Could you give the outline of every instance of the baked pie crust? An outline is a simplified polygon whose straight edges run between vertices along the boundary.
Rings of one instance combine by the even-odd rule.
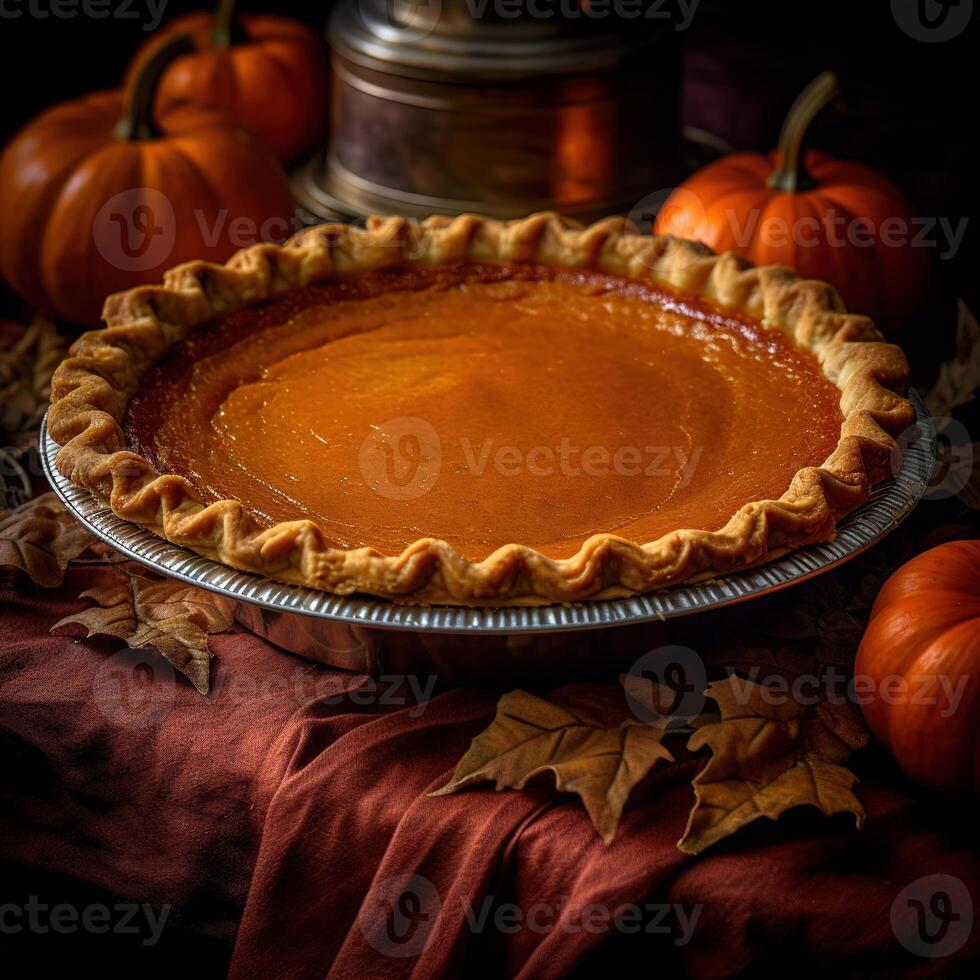
[[[404,602],[474,605],[540,604],[626,596],[748,567],[803,544],[831,538],[839,519],[866,499],[873,485],[890,475],[898,436],[915,421],[914,407],[905,399],[909,370],[902,351],[882,340],[869,318],[847,313],[833,287],[802,279],[785,267],[756,267],[730,253],[719,256],[690,241],[636,234],[624,219],[609,218],[583,229],[551,213],[505,223],[472,215],[431,218],[420,224],[400,217],[370,218],[365,229],[331,223],[302,231],[283,246],[263,244],[243,250],[223,266],[193,261],[169,271],[162,286],[143,286],[107,298],[103,315],[108,327],[81,336],[54,375],[48,429],[60,448],[55,465],[68,479],[108,501],[115,515],[150,529],[170,541],[237,568],[339,594],[365,592]],[[267,524],[250,512],[248,500],[220,499],[209,503],[184,475],[157,473],[150,461],[127,444],[123,423],[145,372],[199,327],[307,286],[378,271],[454,267],[464,263],[548,266],[656,282],[681,295],[699,297],[718,310],[752,318],[767,329],[782,330],[800,350],[812,354],[826,378],[840,390],[840,440],[823,464],[802,466],[778,499],[748,500],[717,530],[676,529],[643,544],[609,533],[592,534],[570,558],[551,557],[520,541],[503,545],[481,560],[467,558],[445,541],[425,536],[393,555],[368,547],[338,548],[320,523],[306,519]]]

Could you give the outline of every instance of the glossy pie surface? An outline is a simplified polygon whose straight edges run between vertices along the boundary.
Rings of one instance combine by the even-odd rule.
[[[309,517],[339,546],[399,553],[420,537],[442,538],[468,559],[480,561],[501,546],[518,541],[556,558],[569,558],[592,536],[607,531],[644,544],[680,527],[717,531],[744,502],[781,496],[801,466],[820,466],[837,445],[840,426],[839,391],[784,333],[643,280],[530,266],[462,264],[441,269],[368,274],[347,282],[305,287],[260,309],[248,308],[188,337],[151,371],[128,411],[126,435],[161,471],[185,475],[207,500],[240,499],[267,525]]]

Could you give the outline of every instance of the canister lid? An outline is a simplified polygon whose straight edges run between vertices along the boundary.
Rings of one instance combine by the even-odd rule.
[[[461,81],[503,79],[599,70],[620,63],[675,30],[666,6],[658,5],[656,18],[651,18],[638,0],[617,4],[607,0],[389,0],[342,0],[331,17],[327,32],[330,44],[339,55],[368,68],[411,77]]]

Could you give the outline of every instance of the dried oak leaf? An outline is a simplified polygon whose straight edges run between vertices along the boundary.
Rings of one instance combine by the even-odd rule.
[[[77,521],[58,500],[53,492],[48,492],[12,510],[0,511],[0,565],[16,568],[25,573],[37,584],[46,587],[55,587],[61,584],[69,562],[96,544],[97,540]]]
[[[497,791],[507,788],[522,789],[531,779],[548,771],[554,773],[556,790],[579,794],[598,833],[608,845],[613,839],[625,804],[632,790],[659,760],[674,761],[661,742],[664,733],[629,717],[609,726],[609,714],[585,705],[562,707],[518,689],[503,696],[498,703],[495,718],[488,728],[474,739],[447,784],[429,796],[447,795],[476,782],[495,782]]]
[[[938,418],[948,417],[955,408],[972,400],[975,392],[980,385],[980,325],[964,302],[960,300],[958,304],[958,315],[955,356],[941,365],[937,380],[925,399],[926,406],[933,417]]]
[[[98,605],[63,619],[52,627],[52,632],[73,626],[83,626],[86,636],[103,635],[120,638],[131,648],[152,647],[189,679],[202,694],[209,690],[210,651],[207,636],[229,629],[234,619],[234,602],[213,593],[175,581],[152,579],[142,576],[130,574],[119,577],[109,584],[86,590],[78,598],[92,598]]]
[[[845,812],[853,813],[860,828],[865,811],[851,789],[858,778],[844,766],[853,751],[867,743],[869,736],[857,712],[848,705],[823,701],[814,706],[803,706],[788,698],[776,698],[761,685],[733,676],[709,684],[706,694],[718,704],[721,720],[700,728],[691,737],[687,745],[692,752],[707,746],[713,755],[694,780],[696,801],[678,848],[695,855],[762,816],[775,820],[784,812],[799,805],[813,805],[827,815]]]

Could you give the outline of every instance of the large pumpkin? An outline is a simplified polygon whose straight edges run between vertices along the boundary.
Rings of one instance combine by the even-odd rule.
[[[736,251],[760,265],[781,264],[795,267],[803,276],[827,281],[835,285],[849,310],[869,315],[882,327],[896,326],[911,314],[922,299],[928,280],[927,250],[913,243],[917,232],[912,204],[896,185],[870,168],[811,151],[801,157],[802,140],[813,117],[837,94],[836,78],[829,72],[818,77],[796,100],[783,125],[778,148],[770,154],[739,153],[723,157],[693,174],[670,195],[657,216],[655,232],[701,240],[716,251]]]
[[[293,209],[286,175],[274,153],[252,135],[212,111],[188,106],[168,112],[156,125],[151,110],[156,79],[169,61],[193,47],[189,39],[177,37],[162,45],[134,79],[127,95],[114,91],[93,94],[49,109],[17,134],[0,157],[0,273],[24,299],[49,314],[87,326],[98,326],[103,300],[108,294],[159,278],[177,263],[198,258],[223,262],[239,248],[262,239],[286,237],[292,229]]]
[[[183,102],[216,108],[226,113],[271,145],[284,163],[292,163],[311,153],[323,138],[328,110],[326,49],[323,40],[304,25],[287,17],[268,15],[237,15],[234,0],[221,0],[215,12],[194,12],[177,18],[158,33],[157,37],[184,33],[195,41],[195,51],[171,65],[160,83],[157,108],[162,113]],[[145,47],[135,55],[130,72],[137,70],[147,52]]]
[[[980,541],[955,541],[938,546],[914,558],[891,576],[877,598],[855,662],[856,689],[866,718],[873,731],[913,780],[950,793],[980,791]]]

